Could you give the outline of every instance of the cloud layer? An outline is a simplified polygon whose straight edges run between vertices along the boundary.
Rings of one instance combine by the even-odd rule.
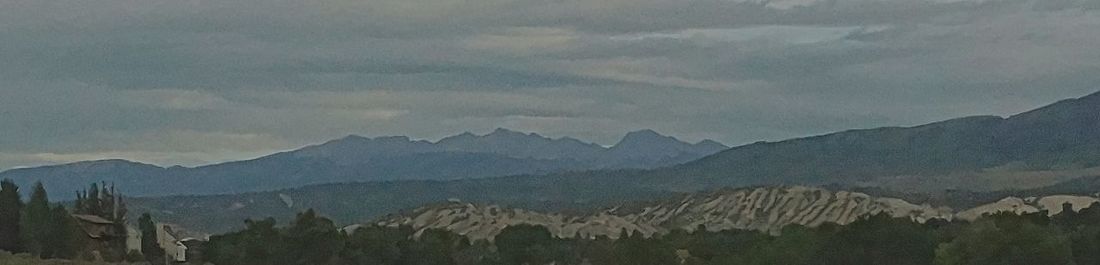
[[[370,1],[202,0],[0,0],[0,141],[0,168],[98,158],[124,158],[166,165],[192,165],[248,157],[346,135],[408,135],[429,140],[464,131],[485,132],[499,126],[557,136],[570,135],[608,145],[630,129],[651,128],[688,140],[710,138],[731,144],[796,137],[852,128],[916,124],[965,115],[986,114],[1004,115],[1100,90],[1100,0],[587,0],[543,1],[525,0],[374,0]]]

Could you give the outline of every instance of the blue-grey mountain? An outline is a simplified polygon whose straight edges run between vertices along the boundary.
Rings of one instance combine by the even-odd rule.
[[[1100,161],[1100,93],[1081,98],[1068,100],[1010,117],[970,117],[912,127],[895,127],[849,131],[771,143],[757,143],[733,148],[684,164],[653,170],[606,170],[447,181],[402,181],[313,186],[290,190],[232,195],[138,199],[133,201],[134,208],[187,222],[201,228],[225,229],[248,217],[276,216],[284,219],[303,209],[313,208],[345,222],[363,222],[393,212],[454,198],[462,201],[549,211],[563,211],[614,206],[630,201],[667,198],[675,193],[754,185],[792,184],[810,185],[833,184],[848,187],[874,184],[877,180],[908,176],[932,182],[939,178],[974,173],[990,174],[994,181],[1013,173],[1027,177],[1032,172],[1057,172],[1096,167]],[[1100,180],[1086,177],[1046,188],[1021,191],[1005,190],[983,193],[970,192],[963,187],[945,194],[914,196],[901,192],[878,190],[875,194],[896,194],[915,203],[944,202],[961,207],[969,207],[1007,196],[1035,196],[1064,193],[1093,194]],[[651,133],[638,132],[611,149],[632,150],[664,149],[673,147],[630,147],[631,138],[644,136]],[[293,200],[290,204],[282,195]]]
[[[368,138],[354,135],[320,144],[249,160],[194,167],[163,167],[120,160],[87,161],[69,164],[10,170],[0,174],[0,178],[11,178],[21,185],[29,186],[36,181],[42,181],[48,189],[60,192],[72,192],[94,182],[111,182],[130,195],[143,196],[185,194],[221,194],[273,190],[328,183],[410,180],[445,180],[600,169],[647,169],[687,162],[719,151],[727,147],[708,140],[693,145],[649,130],[630,133],[618,145],[607,147],[570,138],[553,139],[536,134],[499,129],[485,135],[461,134],[432,142],[400,136]]]

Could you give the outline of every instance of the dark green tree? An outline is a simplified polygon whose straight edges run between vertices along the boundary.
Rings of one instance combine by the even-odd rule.
[[[347,248],[341,253],[342,259],[352,264],[378,264],[382,265],[393,264],[398,264],[403,258],[403,248],[408,245],[415,231],[411,227],[403,226],[396,228],[383,227],[372,225],[358,228],[350,233],[348,237]]]
[[[246,228],[241,231],[211,237],[206,249],[205,257],[209,262],[219,265],[271,265],[294,264],[292,260],[287,259],[289,249],[281,233],[275,226],[276,222],[272,217],[260,221],[246,220]]]
[[[0,250],[12,252],[21,252],[25,250],[22,241],[22,236],[20,224],[23,205],[20,195],[18,186],[10,179],[4,179],[0,184]]]
[[[404,250],[404,264],[413,265],[457,265],[457,253],[471,246],[469,242],[466,238],[444,230],[434,229],[430,229],[422,231],[417,241],[406,241]]]
[[[615,241],[612,249],[615,260],[615,264],[628,265],[668,265],[679,264],[679,260],[676,254],[676,249],[667,242],[662,241],[658,238],[645,238],[641,232],[636,232],[628,236],[622,235]]]
[[[1019,216],[1012,214],[1000,214],[983,218],[969,225],[956,239],[937,248],[935,258],[935,265],[1008,265],[1019,264],[1042,265],[1063,265],[1072,263],[1072,251],[1069,240],[1057,227],[1047,224],[1045,217],[1046,212],[1036,214]]]
[[[292,264],[324,264],[331,263],[337,257],[337,253],[344,247],[344,238],[335,225],[333,221],[317,215],[314,210],[310,209],[303,213],[299,213],[291,224],[286,230],[285,234],[286,242],[289,247],[286,253]]]
[[[707,264],[742,264],[747,265],[758,264],[762,265],[769,264],[784,264],[788,265],[813,264],[821,261],[814,259],[828,240],[828,234],[819,230],[796,226],[791,226],[784,229],[779,236],[761,239],[757,237],[755,242],[748,242],[744,245],[732,246],[737,251],[727,250],[728,254],[722,253]],[[764,233],[756,233],[762,235]]]
[[[78,237],[82,232],[76,226],[68,211],[62,205],[57,205],[50,212],[45,239],[41,239],[43,250],[43,256],[46,258],[54,258],[69,259],[74,258],[77,254],[78,244],[78,240],[84,237]]]
[[[847,225],[840,228],[838,233],[830,238],[822,250],[822,256],[814,263],[823,264],[850,265],[865,264],[869,265],[884,264],[909,265],[922,265],[932,263],[936,248],[939,243],[934,231],[907,218],[893,218],[883,213]]]
[[[558,239],[553,237],[549,231],[543,226],[539,226],[522,224],[522,225],[509,226],[502,230],[495,238],[495,243],[503,261],[507,264],[547,264],[553,262],[560,264],[570,264],[575,259],[569,255],[573,252],[567,249],[569,247]]]
[[[1071,242],[1074,260],[1076,264],[1100,264],[1100,203],[1094,203],[1088,207],[1084,208],[1079,211],[1073,211],[1071,204],[1065,203],[1060,213],[1052,217],[1052,221],[1068,234]]]
[[[37,182],[34,187],[30,198],[23,210],[21,218],[21,230],[26,250],[34,256],[43,257],[52,256],[52,251],[47,251],[44,247],[43,241],[48,239],[51,228],[50,221],[51,210],[49,204],[47,193],[41,182]]]
[[[144,212],[138,220],[139,225],[139,229],[141,232],[141,248],[144,259],[152,264],[163,264],[165,252],[158,243],[157,232],[156,225],[150,214]]]

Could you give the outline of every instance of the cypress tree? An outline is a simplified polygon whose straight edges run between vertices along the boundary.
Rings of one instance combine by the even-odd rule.
[[[160,264],[164,263],[164,259],[165,251],[159,247],[155,222],[153,221],[151,216],[147,213],[143,213],[138,221],[141,234],[141,248],[144,256],[147,261],[153,264]]]
[[[76,236],[80,233],[69,213],[63,206],[59,205],[52,209],[49,216],[48,225],[49,229],[46,233],[46,237],[42,241],[44,251],[43,254],[45,258],[57,258],[70,259],[75,257],[77,252],[77,247]]]
[[[34,187],[30,199],[25,206],[23,211],[21,223],[21,230],[23,237],[25,250],[36,256],[43,257],[44,251],[42,241],[47,237],[50,229],[49,224],[51,211],[48,200],[48,196],[45,189],[39,181]]]
[[[81,210],[83,211],[78,211],[79,214],[85,214],[98,216],[102,216],[102,208],[100,188],[97,184],[93,183],[92,182],[91,186],[86,195],[84,205],[82,205],[86,208]]]
[[[0,250],[12,252],[23,252],[23,246],[21,241],[22,235],[20,232],[20,222],[23,203],[21,200],[17,185],[11,179],[6,179],[0,182]]]

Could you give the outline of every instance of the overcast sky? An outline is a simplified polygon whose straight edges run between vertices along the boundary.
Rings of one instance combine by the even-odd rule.
[[[162,165],[193,165],[250,157],[353,134],[368,136],[402,135],[431,140],[465,131],[484,133],[500,126],[554,137],[571,136],[608,146],[628,131],[649,128],[689,141],[711,138],[731,145],[825,133],[844,129],[917,124],[967,115],[1009,115],[1065,98],[1082,96],[1100,89],[1100,0],[545,0],[0,0],[0,169],[89,159],[122,158]]]

